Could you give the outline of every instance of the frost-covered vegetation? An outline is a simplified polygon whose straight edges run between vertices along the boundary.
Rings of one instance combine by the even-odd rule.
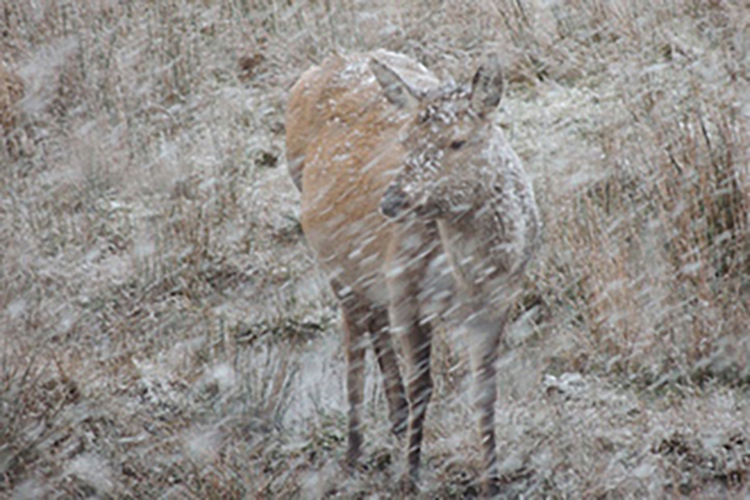
[[[491,49],[503,55],[508,83],[498,120],[532,176],[545,225],[543,250],[532,265],[499,361],[500,400],[497,429],[504,489],[510,497],[739,497],[750,494],[750,174],[750,8],[742,2],[682,0],[563,0],[303,2],[276,1],[0,1],[0,497],[289,498],[397,496],[396,481],[403,469],[402,447],[388,432],[387,410],[377,370],[368,358],[363,469],[350,476],[338,465],[345,451],[344,366],[336,304],[298,229],[298,195],[285,169],[283,112],[288,90],[301,72],[333,51],[352,52],[382,47],[411,55],[444,78],[467,79],[479,55]],[[445,331],[434,346],[435,391],[425,427],[423,498],[474,497],[480,454],[469,400],[466,350],[462,340]]]

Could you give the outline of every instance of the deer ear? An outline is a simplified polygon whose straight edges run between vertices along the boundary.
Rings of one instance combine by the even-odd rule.
[[[382,88],[387,99],[399,108],[412,109],[416,107],[420,99],[419,93],[408,84],[392,69],[374,58],[369,61],[369,66]]]
[[[493,53],[486,56],[472,79],[472,86],[470,98],[471,107],[481,116],[485,116],[497,108],[500,102],[504,85],[504,79],[499,56]]]

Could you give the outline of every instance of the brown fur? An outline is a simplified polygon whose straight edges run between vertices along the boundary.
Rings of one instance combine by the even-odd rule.
[[[348,364],[349,434],[348,463],[357,462],[361,448],[360,416],[363,388],[363,362],[368,332],[373,337],[377,358],[383,372],[393,431],[407,434],[408,485],[414,485],[418,477],[423,424],[431,394],[430,359],[432,324],[440,318],[469,334],[477,393],[477,402],[488,492],[497,491],[497,476],[494,430],[495,360],[509,305],[517,288],[518,277],[538,244],[538,218],[532,192],[519,161],[490,117],[500,100],[503,80],[497,57],[488,58],[473,79],[473,87],[441,87],[437,79],[422,66],[401,55],[380,50],[369,54],[331,57],[304,73],[292,90],[287,111],[287,155],[291,175],[302,194],[301,221],[304,232],[341,302]],[[392,342],[392,334],[400,338],[408,371],[405,391]]]

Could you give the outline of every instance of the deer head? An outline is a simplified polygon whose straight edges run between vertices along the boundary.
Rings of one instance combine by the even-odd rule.
[[[381,213],[389,218],[399,218],[408,214],[433,219],[460,215],[472,198],[482,169],[488,168],[484,152],[495,136],[491,116],[500,103],[503,87],[503,79],[499,56],[493,54],[486,57],[474,75],[470,85],[449,87],[423,94],[415,90],[390,68],[374,59],[370,61],[370,67],[380,84],[387,99],[394,105],[411,113],[413,117],[400,132],[399,139],[405,153],[402,169],[387,188],[380,205]]]

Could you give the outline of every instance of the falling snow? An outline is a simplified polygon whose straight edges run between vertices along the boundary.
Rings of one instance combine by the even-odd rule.
[[[363,338],[362,453],[355,471],[346,468],[349,408],[342,309],[328,282],[331,277],[345,281],[340,292],[356,292],[381,278],[397,282],[372,292],[371,301],[385,305],[392,291],[414,298],[399,277],[424,263],[421,327],[435,321],[431,360],[432,392],[424,426],[418,498],[473,498],[481,493],[483,457],[474,404],[489,394],[472,386],[472,365],[486,353],[502,304],[511,304],[495,364],[498,395],[493,414],[501,492],[509,498],[745,498],[750,492],[750,339],[746,333],[750,318],[750,10],[739,2],[500,0],[496,2],[248,2],[244,1],[5,2],[0,19],[0,164],[3,168],[0,227],[0,498],[400,498],[408,445],[390,432],[389,395],[369,336]],[[382,162],[405,157],[404,168],[379,182],[396,183],[392,208],[412,204],[403,245],[414,254],[382,273],[381,237],[354,238],[365,228],[387,223],[376,196],[362,198],[346,186],[373,183]],[[310,68],[334,54],[342,66],[327,95],[312,96],[304,115],[326,118],[317,128],[284,118],[292,86]],[[477,67],[497,53],[504,77],[500,107],[485,117],[491,142],[471,132],[477,113],[464,114]],[[330,176],[342,165],[357,166],[313,200],[299,195],[306,161],[326,159],[320,174]],[[372,54],[412,88],[400,99],[384,92],[361,54]],[[284,137],[296,128],[330,132],[302,162],[297,159],[313,135],[290,146]],[[392,328],[397,364],[406,381],[425,372],[423,364],[409,371],[401,327]],[[339,229],[333,244],[301,229],[311,212]],[[409,100],[446,98],[445,103],[415,116]],[[425,136],[410,135],[403,125],[414,119],[428,123]],[[461,281],[486,291],[490,303],[473,301]],[[389,318],[383,307],[363,316],[370,326]],[[474,226],[448,227],[489,199],[475,213]],[[506,293],[508,269],[513,267],[514,293]],[[382,110],[369,128],[358,120]],[[371,140],[382,154],[365,158]],[[444,239],[455,244],[453,255],[444,253]],[[439,220],[438,237],[424,220]]]

